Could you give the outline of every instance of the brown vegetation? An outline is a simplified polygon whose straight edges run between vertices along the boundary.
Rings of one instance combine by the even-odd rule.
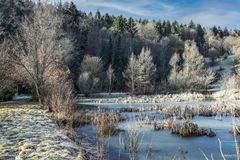
[[[181,136],[184,137],[199,136],[203,136],[205,135],[211,137],[215,136],[215,134],[211,129],[205,130],[201,128],[195,123],[190,120],[184,120],[178,121],[175,119],[171,119],[173,118],[169,119],[159,123],[154,123],[154,130],[156,131],[165,129],[169,129],[170,130],[172,134],[176,134]]]
[[[119,131],[121,131],[117,128],[117,124],[118,122],[123,120],[123,118],[120,114],[108,112],[104,112],[98,111],[100,112],[96,112],[92,118],[92,122],[95,126],[96,124],[96,132],[97,136],[102,137],[107,136],[111,136],[115,134]]]

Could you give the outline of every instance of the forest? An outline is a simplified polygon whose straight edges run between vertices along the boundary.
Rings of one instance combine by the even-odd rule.
[[[122,92],[127,91],[131,91],[139,94],[150,93],[157,93],[166,92],[166,88],[171,89],[185,90],[204,89],[213,81],[216,76],[212,71],[208,70],[204,63],[205,58],[209,58],[213,64],[215,59],[221,56],[226,55],[235,54],[234,50],[238,50],[237,42],[239,35],[239,31],[224,29],[214,26],[210,28],[206,28],[191,21],[188,25],[179,23],[176,21],[171,22],[167,20],[154,20],[126,18],[122,16],[115,16],[107,14],[102,15],[98,10],[95,14],[89,13],[85,13],[78,10],[73,2],[61,4],[44,6],[28,1],[1,1],[1,45],[7,48],[0,53],[3,55],[13,51],[9,49],[15,48],[25,52],[32,51],[33,48],[27,48],[35,46],[36,50],[48,47],[56,58],[59,59],[59,64],[70,71],[71,79],[77,92],[87,94],[95,92],[112,91]],[[14,64],[12,57],[2,56],[2,58],[7,57],[11,65],[5,64],[1,65],[2,74],[1,79],[2,85],[7,78],[13,85],[17,83],[23,84],[31,90],[32,86],[28,80],[18,79],[19,75],[12,76],[7,72],[6,77],[4,74],[6,65],[10,71],[10,66]],[[29,35],[29,30],[39,26],[30,26],[26,27],[30,21],[36,21],[47,23],[53,16],[56,20],[51,24],[52,28],[45,33],[46,35],[34,43],[30,40],[38,37],[43,32],[45,32],[44,28],[37,28],[35,35]],[[40,11],[34,9],[42,7],[47,11],[45,19],[41,19],[44,15],[38,15]],[[20,43],[31,41],[27,44],[18,46],[10,43],[16,40]],[[54,42],[51,42],[51,47],[45,39],[53,39],[57,36],[61,37]],[[44,61],[42,62],[37,62],[40,67],[49,63]],[[35,53],[43,56],[47,53]],[[3,63],[9,62],[2,59]],[[58,43],[64,44],[58,47]],[[11,21],[4,21],[11,18]],[[142,68],[136,66],[138,65],[142,66]]]

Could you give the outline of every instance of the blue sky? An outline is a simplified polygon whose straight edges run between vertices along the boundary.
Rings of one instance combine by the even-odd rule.
[[[197,23],[199,23],[206,27],[215,25],[223,27],[236,28],[240,28],[240,0],[72,0],[77,6],[81,10],[88,12],[92,11],[95,13],[98,9],[102,13],[108,13],[116,15],[123,15],[128,17],[131,16],[137,18],[159,19],[163,19],[176,20],[182,23],[186,23],[188,24],[190,20],[192,20]],[[63,2],[71,0],[60,0]]]

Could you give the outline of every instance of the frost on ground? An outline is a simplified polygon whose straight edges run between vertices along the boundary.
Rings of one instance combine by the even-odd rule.
[[[200,93],[179,93],[181,94],[176,94],[158,95],[151,95],[145,96],[147,95],[137,96],[129,96],[114,98],[84,98],[78,99],[78,102],[81,103],[121,103],[125,104],[132,103],[152,103],[171,102],[198,101],[203,101],[208,98],[207,96]]]
[[[4,107],[0,108],[0,160],[5,159],[9,160],[14,159],[74,159],[77,157],[78,147],[74,142],[64,135],[64,131],[58,127],[55,123],[46,116],[46,112],[40,109],[36,106],[28,106],[16,108],[9,108],[9,106],[5,108]]]
[[[220,80],[216,83],[212,84],[211,87],[213,89],[209,89],[209,91],[216,92],[221,91],[225,89],[224,84],[224,77],[226,77],[232,74],[233,72],[234,60],[234,56],[229,56],[226,58],[222,57],[216,60],[217,65],[210,68],[214,71],[214,72],[219,73],[221,76]]]

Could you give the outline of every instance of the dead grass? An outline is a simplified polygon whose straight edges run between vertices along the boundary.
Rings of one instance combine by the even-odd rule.
[[[118,122],[123,120],[122,116],[120,114],[112,112],[105,112],[99,111],[95,113],[95,114],[92,118],[92,122],[96,127],[96,132],[97,136],[102,137],[110,136],[114,135],[118,132],[121,131],[117,128],[117,124]]]
[[[202,136],[206,135],[207,136],[212,137],[216,135],[211,129],[206,130],[202,128],[201,128],[195,123],[188,119],[189,120],[176,120],[176,118],[170,118],[172,119],[164,120],[164,121],[159,123],[155,122],[153,125],[155,131],[157,131],[161,130],[166,129],[170,130],[172,134],[176,134],[181,136],[184,137],[198,136]]]

